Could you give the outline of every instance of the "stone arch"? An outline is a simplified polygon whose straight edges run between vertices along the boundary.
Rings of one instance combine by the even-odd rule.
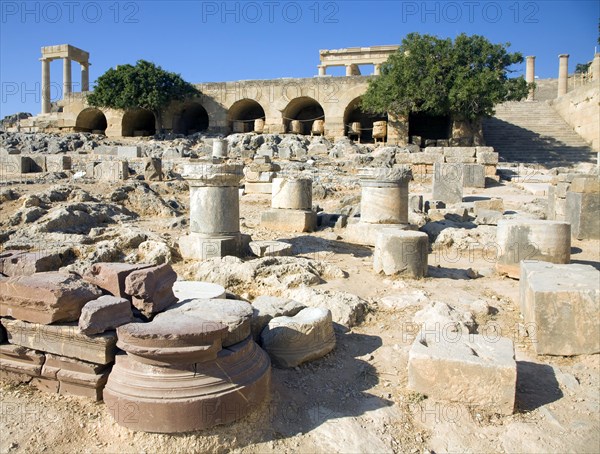
[[[207,131],[210,122],[208,112],[200,102],[189,101],[181,105],[181,106],[174,115],[173,120],[173,132],[179,134],[189,135],[199,132]]]
[[[320,119],[325,120],[324,110],[320,103],[311,97],[303,96],[291,100],[282,112],[283,116],[283,124],[285,128],[285,131],[290,131],[290,125],[293,120],[299,120],[302,125],[302,134],[310,134],[312,125],[315,119]]]
[[[348,103],[344,111],[343,121],[344,123],[344,135],[348,136],[351,124],[355,122],[359,122],[361,126],[360,143],[372,143],[373,141],[372,133],[373,123],[376,121],[387,121],[388,117],[387,114],[373,114],[365,111],[359,106],[363,96],[358,96]]]
[[[151,136],[155,134],[156,130],[156,120],[154,114],[148,110],[144,109],[127,110],[122,119],[122,136],[126,137],[139,136]]]
[[[75,129],[76,132],[83,132],[99,134],[105,134],[108,125],[106,115],[99,109],[90,107],[82,110],[77,116],[76,120]]]
[[[265,111],[261,104],[252,99],[244,98],[233,103],[227,113],[227,120],[229,131],[236,132],[250,132],[254,130],[254,123],[250,120],[265,119]],[[243,130],[237,130],[241,128]]]

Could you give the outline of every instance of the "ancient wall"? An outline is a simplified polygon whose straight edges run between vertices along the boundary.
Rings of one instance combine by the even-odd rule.
[[[600,131],[598,127],[600,120],[600,94],[597,84],[592,83],[577,88],[558,98],[550,102],[554,108],[563,118],[582,138],[591,143],[593,150],[600,151]]]

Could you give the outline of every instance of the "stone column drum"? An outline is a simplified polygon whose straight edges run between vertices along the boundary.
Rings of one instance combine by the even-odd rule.
[[[208,258],[232,255],[239,256],[245,254],[250,240],[249,236],[240,234],[239,221],[239,182],[242,177],[243,165],[239,164],[189,164],[184,166],[183,176],[190,185],[190,234],[179,239],[182,257],[203,260]]]
[[[558,95],[559,97],[567,93],[568,89],[568,62],[569,54],[559,54],[559,64],[558,87]]]
[[[402,166],[393,169],[385,168],[369,168],[361,169],[361,211],[360,222],[348,225],[345,238],[347,241],[374,246],[378,232],[385,228],[396,227],[399,231],[408,228],[408,187],[411,176],[410,168]]]
[[[274,178],[272,184],[272,209],[262,213],[261,220],[261,224],[265,227],[273,230],[293,232],[308,232],[316,230],[316,214],[312,209],[312,180],[307,178],[288,179],[284,178]]]
[[[535,80],[535,56],[526,56],[526,83],[533,83]],[[527,100],[529,101],[533,101],[535,96],[535,89],[529,89]]]
[[[531,220],[499,220],[497,227],[497,256],[496,269],[498,273],[507,275],[518,280],[520,274],[520,261],[544,261],[557,264],[568,264],[570,260],[571,238],[571,225],[566,222],[529,219]]]
[[[373,259],[373,268],[376,273],[382,272],[386,275],[401,275],[418,279],[427,276],[428,260],[428,236],[425,232],[411,231],[400,231],[396,229],[384,229],[377,234]]]

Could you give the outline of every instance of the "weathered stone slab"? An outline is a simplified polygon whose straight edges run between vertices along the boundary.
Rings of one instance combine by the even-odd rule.
[[[136,264],[104,262],[100,262],[92,265],[83,277],[84,280],[99,287],[114,296],[125,298],[131,298],[125,291],[125,279],[131,272],[151,267],[151,264]]]
[[[222,344],[224,348],[242,341],[249,336],[251,332],[252,306],[248,303],[243,301],[226,299],[195,299],[181,302],[175,305],[163,313],[156,316],[155,320],[160,320],[166,317],[171,317],[178,314],[197,320],[201,323],[209,322],[209,324],[220,323],[227,327],[227,331],[222,339]]]
[[[48,324],[55,322],[75,321],[79,319],[82,307],[89,301],[97,298],[102,294],[100,289],[84,281],[79,276],[57,272],[35,273],[30,276],[16,276],[0,280],[0,316],[8,316],[18,319],[35,323]]]
[[[397,274],[418,279],[427,276],[429,244],[428,236],[425,232],[411,231],[405,231],[394,229],[384,229],[377,236],[373,258],[373,268],[376,273],[383,273],[386,275],[395,275]]]
[[[529,219],[525,220],[504,219],[497,222],[497,243],[498,251],[496,266],[497,272],[518,279],[520,275],[519,263],[523,260],[537,260],[555,263],[570,263],[571,233],[570,224],[565,222]]]
[[[292,255],[292,244],[279,241],[253,241],[249,243],[250,250],[253,254],[259,257],[280,256],[288,256]]]
[[[317,222],[317,214],[311,210],[274,209],[265,210],[261,215],[261,226],[275,231],[290,232],[311,232],[316,230]]]
[[[434,164],[433,187],[433,199],[441,201],[449,204],[462,202],[463,192],[463,178],[464,172],[462,164],[438,163]]]
[[[138,158],[142,157],[142,152],[141,147],[137,146],[118,146],[117,149],[117,156],[125,158]]]
[[[93,178],[106,181],[118,181],[127,179],[129,175],[128,166],[128,161],[102,161],[93,167]]]
[[[497,211],[504,214],[504,208],[503,199],[499,198],[493,198],[488,200],[477,200],[473,202],[475,215],[477,215],[480,210],[489,211]]]
[[[14,250],[7,250],[0,253],[0,273],[9,276],[14,276],[31,275],[35,273],[49,271],[57,271],[62,265],[61,253],[44,251],[29,252]]]
[[[194,281],[185,281],[177,280],[173,286],[173,293],[179,302],[195,299],[207,299],[226,298],[226,292],[224,287],[218,284],[208,282]]]
[[[600,193],[600,178],[597,176],[590,176],[578,176],[572,179],[569,187],[569,191],[573,192],[582,193]]]
[[[46,170],[49,172],[60,172],[66,170],[71,170],[72,166],[72,160],[70,156],[62,155],[63,154],[56,155],[52,155],[48,154],[50,155],[45,155],[46,163]]]
[[[581,239],[600,239],[600,192],[573,192],[569,191],[566,196],[565,206],[565,218],[571,225],[571,233],[574,238]],[[559,204],[555,204],[555,210],[558,218],[560,214]]]
[[[88,335],[101,333],[109,330],[113,330],[124,324],[132,322],[133,318],[130,301],[124,298],[117,297],[110,295],[104,295],[95,300],[86,303],[82,310],[79,320],[79,327],[82,333]]]
[[[220,351],[215,360],[196,364],[182,365],[175,368],[159,367],[137,361],[129,355],[118,355],[103,394],[107,408],[117,423],[133,430],[164,433],[187,432],[205,429],[216,425],[229,423],[245,416],[258,407],[267,396],[270,384],[270,363],[268,355],[249,338],[242,342]],[[129,408],[136,409],[133,414],[121,410]]]
[[[245,193],[250,194],[272,194],[272,183],[268,182],[246,182],[244,186]]]
[[[531,262],[525,261],[521,263],[520,300],[521,310],[529,336],[538,354],[569,356],[583,354],[594,354],[600,352],[600,321],[598,315],[600,311],[600,272],[590,265],[574,264],[554,264],[546,262]]]
[[[264,295],[256,298],[252,303],[253,314],[251,324],[252,335],[256,341],[259,337],[261,332],[268,323],[275,317],[281,317],[283,316],[292,317],[306,307],[306,305],[292,299]]]
[[[11,373],[28,375],[32,377],[39,376],[41,373],[45,358],[44,354],[19,345],[8,344],[0,345],[0,370]]]
[[[351,224],[349,223],[345,229],[341,233],[344,240],[351,243],[367,245],[375,247],[377,236],[381,231],[393,228],[399,231],[410,230],[410,224],[374,224],[363,222],[358,222]]]
[[[136,270],[130,273],[125,280],[125,292],[132,297],[132,302],[134,306],[146,315],[148,315],[162,311],[177,301],[173,293],[173,285],[177,279],[177,275],[170,264],[163,264],[158,266]]]
[[[280,367],[294,367],[306,362],[320,358],[330,352],[335,346],[336,340],[330,311],[322,308],[305,308],[292,317],[274,317],[263,330],[260,337],[262,347],[266,350],[274,364]]]
[[[463,169],[463,187],[478,188],[485,188],[485,170],[484,165],[480,164],[464,164]]]
[[[114,361],[116,350],[117,337],[115,332],[106,332],[102,334],[90,336],[82,334],[76,324],[66,325],[44,325],[24,322],[17,320],[3,319],[2,322],[6,329],[10,343],[41,351],[99,364],[108,364]]]
[[[495,152],[481,151],[477,151],[476,155],[477,161],[477,163],[487,165],[494,164],[492,165],[497,165],[499,161],[499,154]]]
[[[457,402],[481,408],[496,413],[511,415],[514,410],[517,372],[512,339],[496,337],[492,340],[480,335],[464,335],[450,339],[438,333],[425,334],[420,333],[412,345],[409,353],[408,372],[408,388],[437,400]]]

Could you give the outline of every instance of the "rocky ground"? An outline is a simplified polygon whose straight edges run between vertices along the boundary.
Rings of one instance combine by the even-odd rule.
[[[180,259],[177,239],[188,231],[188,186],[178,178],[160,182],[133,180],[120,183],[103,183],[65,173],[20,182],[5,177],[0,188],[0,239],[2,247],[57,251],[65,267],[78,272],[96,261],[170,262],[182,278],[222,282],[230,293],[251,301],[258,295],[278,295],[322,301],[342,309],[335,315],[337,347],[322,359],[291,369],[273,369],[271,398],[249,416],[233,424],[190,434],[168,435],[137,433],[116,425],[103,403],[94,403],[85,399],[45,394],[27,385],[0,384],[0,452],[433,452],[598,452],[600,448],[600,356],[554,357],[536,355],[522,325],[519,309],[519,282],[493,273],[494,260],[477,246],[495,241],[495,227],[460,216],[435,222],[422,213],[411,213],[411,221],[429,234],[434,246],[429,258],[429,277],[419,280],[386,277],[372,272],[372,248],[344,242],[344,230],[325,225],[312,235],[269,231],[259,226],[260,213],[271,204],[269,195],[244,195],[241,199],[241,230],[256,240],[284,240],[294,245],[294,258],[223,260],[195,263]],[[436,402],[406,389],[408,352],[416,324],[442,309],[472,332],[501,334],[515,341],[518,374],[516,412],[509,417],[460,405]],[[335,153],[290,164],[291,168],[315,176],[313,203],[326,213],[358,214],[360,194],[355,163],[389,165],[394,155],[380,149],[374,154],[358,148],[352,164]],[[466,190],[465,201],[481,197],[503,197],[506,216],[544,217],[543,185],[553,171],[537,168],[504,168],[513,179],[481,190]],[[572,261],[600,266],[599,241],[573,241]],[[180,148],[183,156],[204,148],[203,140],[182,144],[176,139],[155,145],[146,141],[143,146],[162,150]],[[47,141],[38,152],[49,152],[47,136],[31,135],[25,140],[3,135],[3,146]],[[413,181],[409,192],[430,197],[430,183]],[[76,147],[70,138],[63,151],[85,146],[87,139]]]

